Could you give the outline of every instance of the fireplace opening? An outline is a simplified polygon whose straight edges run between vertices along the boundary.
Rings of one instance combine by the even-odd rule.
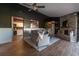
[[[70,35],[68,33],[68,30],[64,30],[64,34],[66,35]]]

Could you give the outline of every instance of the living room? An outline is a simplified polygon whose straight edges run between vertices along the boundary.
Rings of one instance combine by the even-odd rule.
[[[70,47],[73,42],[74,44],[73,46],[78,43],[79,39],[78,38],[79,33],[78,32],[78,28],[79,20],[78,22],[79,16],[79,12],[76,12],[79,10],[78,8],[79,4],[67,3],[66,4],[62,3],[54,3],[56,4],[52,3],[25,3],[27,4],[19,3],[12,4],[10,3],[6,3],[4,4],[0,4],[0,9],[1,7],[0,12],[1,13],[0,16],[1,16],[0,19],[1,19],[0,22],[0,46],[1,44],[0,51],[0,55],[74,55],[79,55],[78,52],[72,53],[70,52],[69,54],[69,47],[67,52],[67,50],[65,51],[60,48],[64,48],[62,47],[66,46],[65,49],[68,45]],[[20,23],[16,23],[19,22],[21,23],[22,20],[22,27],[21,24],[19,26],[15,25],[15,23],[19,24]],[[23,33],[23,35],[15,35],[13,34],[18,34]],[[18,20],[18,21],[13,23],[13,20]],[[8,49],[12,49],[13,47],[13,50],[10,50],[10,53]],[[57,48],[58,46],[58,50],[55,50]],[[16,51],[16,53],[14,52],[12,51]],[[57,51],[57,54],[55,52]],[[47,53],[45,52],[48,51]],[[76,46],[78,46],[77,44]],[[27,48],[24,48],[25,47]],[[25,51],[26,50],[28,51]],[[27,52],[29,53],[26,53]],[[32,53],[33,51],[33,54]]]

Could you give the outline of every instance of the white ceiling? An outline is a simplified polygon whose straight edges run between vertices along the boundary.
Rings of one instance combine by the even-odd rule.
[[[37,9],[40,10],[38,11],[48,16],[53,17],[57,17],[65,15],[71,13],[79,11],[79,3],[38,3],[38,5],[44,5],[45,7],[46,8],[41,8]],[[33,3],[27,3],[31,5]]]

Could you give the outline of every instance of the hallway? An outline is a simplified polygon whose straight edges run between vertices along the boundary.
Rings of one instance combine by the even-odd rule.
[[[23,37],[21,36],[17,36],[13,38],[13,42],[11,43],[4,44],[0,46],[0,55],[5,56],[67,56],[68,54],[68,56],[72,55],[70,56],[75,55],[79,55],[79,46],[78,48],[79,44],[79,43],[70,43],[67,41],[61,40],[52,45],[40,52],[37,51],[25,42],[23,41]]]

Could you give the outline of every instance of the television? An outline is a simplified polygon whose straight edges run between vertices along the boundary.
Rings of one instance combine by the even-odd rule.
[[[62,26],[63,27],[67,27],[67,22],[69,21],[65,20],[67,21],[63,21]]]

